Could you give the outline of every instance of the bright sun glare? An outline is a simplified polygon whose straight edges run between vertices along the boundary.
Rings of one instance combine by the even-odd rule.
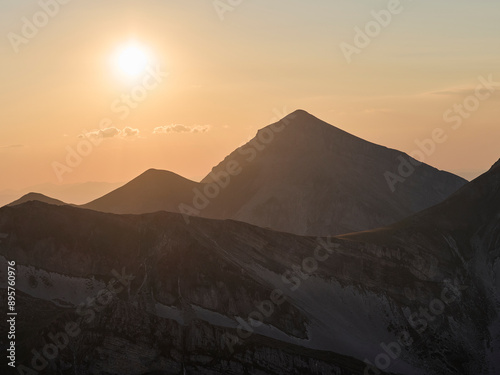
[[[144,72],[149,64],[149,57],[144,48],[136,44],[129,44],[118,50],[116,62],[119,69],[122,73],[128,77],[132,78],[137,76]]]

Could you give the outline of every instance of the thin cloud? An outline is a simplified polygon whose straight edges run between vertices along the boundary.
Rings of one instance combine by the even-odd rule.
[[[472,87],[454,87],[431,91],[425,92],[419,95],[426,96],[438,97],[459,98],[465,98],[469,96],[477,96],[478,92],[483,95],[488,93],[492,96],[498,96],[499,91],[497,90],[494,92],[488,92],[490,91],[481,85],[477,85]]]
[[[122,130],[115,127],[111,127],[102,129],[99,130],[95,130],[84,133],[79,136],[81,138],[86,138],[93,137],[100,138],[127,137],[131,137],[139,135],[140,131],[131,127],[127,127]]]
[[[138,135],[140,131],[137,129],[132,128],[128,127],[125,127],[122,132],[123,136],[128,137],[136,136]]]
[[[1,146],[0,149],[7,149],[20,148],[24,147],[24,145],[18,144],[15,145]]]
[[[153,134],[166,134],[174,132],[175,133],[204,133],[209,131],[211,127],[210,125],[201,125],[189,126],[178,124],[169,125],[157,127],[153,130]]]
[[[450,96],[465,96],[474,95],[475,93],[476,88],[449,88],[451,89],[446,89],[433,91],[428,93],[429,95]]]

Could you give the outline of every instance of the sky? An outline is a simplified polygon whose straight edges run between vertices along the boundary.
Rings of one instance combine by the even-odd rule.
[[[367,140],[410,153],[427,144],[423,162],[471,179],[489,168],[499,157],[500,83],[500,2],[491,0],[398,1],[300,0],[106,0],[18,0],[0,2],[0,191],[44,183],[69,184],[91,181],[128,181],[149,168],[167,169],[197,181],[233,150],[256,135],[257,130],[300,108],[331,124]],[[437,128],[447,139],[431,140]]]

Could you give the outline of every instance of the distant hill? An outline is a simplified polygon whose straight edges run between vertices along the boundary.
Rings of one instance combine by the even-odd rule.
[[[123,185],[123,183],[91,182],[83,182],[85,183],[62,184],[45,183],[27,187],[22,189],[0,191],[0,207],[20,198],[21,197],[31,192],[36,192],[68,203],[69,204],[83,204],[102,196]]]
[[[152,169],[150,169],[123,186],[89,203],[82,205],[81,207],[104,212],[116,213],[121,214],[126,213],[133,214],[146,213],[162,211],[178,212],[178,204],[192,199],[192,190],[199,184],[184,178],[172,172]]]
[[[59,200],[48,197],[42,194],[32,192],[25,195],[19,199],[7,205],[10,206],[14,206],[22,204],[28,202],[32,201],[36,201],[43,202],[48,204],[60,206],[62,205],[66,205],[66,203]]]

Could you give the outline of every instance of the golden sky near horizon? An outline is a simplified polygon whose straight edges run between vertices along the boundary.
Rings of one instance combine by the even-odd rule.
[[[500,79],[500,3],[496,1],[390,1],[315,0],[170,1],[22,0],[0,3],[0,32],[4,36],[0,45],[0,189],[19,188],[46,182],[71,183],[90,181],[128,181],[150,167],[170,170],[192,179],[200,179],[234,149],[255,135],[258,129],[299,108],[364,139],[410,153],[417,148],[416,141],[431,137],[434,128],[444,128],[448,139],[424,160],[435,167],[464,175],[482,172],[499,159]],[[67,156],[74,151],[82,155],[68,165]],[[69,168],[57,176],[53,163]],[[92,140],[90,149],[81,145],[84,139]]]

